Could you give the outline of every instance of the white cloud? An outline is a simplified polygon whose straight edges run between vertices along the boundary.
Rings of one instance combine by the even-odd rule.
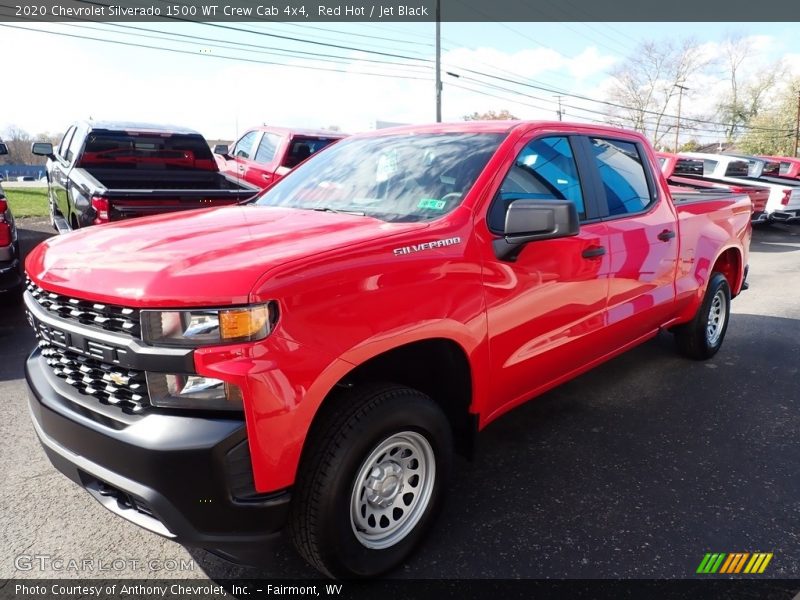
[[[12,30],[1,31],[4,47],[26,48],[3,66],[5,89],[0,130],[13,123],[33,133],[64,130],[71,121],[88,118],[172,123],[196,128],[208,137],[229,139],[250,126],[263,123],[292,126],[319,127],[335,125],[352,132],[369,129],[377,119],[399,122],[429,122],[435,118],[435,93],[432,68],[427,71],[425,81],[361,75],[358,71],[387,71],[387,67],[363,61],[364,55],[355,53],[347,65],[282,58],[215,49],[210,52],[319,67],[346,69],[341,73],[228,61],[199,55],[188,56]],[[552,49],[539,48],[507,53],[492,48],[456,49],[443,55],[444,69],[463,74],[460,79],[445,75],[443,109],[445,120],[459,120],[466,113],[507,108],[522,118],[555,118],[555,99],[551,93],[533,89],[515,88],[539,99],[499,90],[481,89],[505,98],[499,99],[459,89],[457,85],[476,86],[466,76],[482,79],[503,87],[514,88],[511,84],[468,74],[464,68],[514,79],[534,79],[568,90],[590,89],[600,75],[617,60],[590,46],[571,58]],[[60,80],[47,70],[55,55],[69,57],[72,74]],[[150,45],[170,45],[166,42],[115,35],[114,39]],[[84,36],[88,32],[54,25],[40,27]]]

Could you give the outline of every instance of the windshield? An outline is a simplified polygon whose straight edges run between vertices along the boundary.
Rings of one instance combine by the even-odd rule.
[[[505,134],[487,133],[446,133],[442,134],[400,134],[372,137],[345,139],[306,162],[256,200],[256,205],[354,213],[389,221],[415,222],[435,219],[455,209],[461,202],[499,145]]]

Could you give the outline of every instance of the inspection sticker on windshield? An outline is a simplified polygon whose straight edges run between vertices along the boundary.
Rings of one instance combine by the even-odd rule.
[[[461,237],[454,237],[452,238],[437,240],[394,249],[393,252],[395,256],[399,256],[411,254],[417,252],[441,248],[461,243]]]
[[[446,203],[444,200],[440,200],[432,198],[422,198],[418,204],[418,208],[422,209],[441,210],[445,209]]]

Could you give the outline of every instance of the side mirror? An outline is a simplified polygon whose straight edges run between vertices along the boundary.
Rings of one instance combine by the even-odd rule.
[[[503,237],[494,241],[495,253],[499,260],[514,261],[525,244],[534,241],[562,238],[577,235],[580,227],[578,213],[574,203],[567,200],[541,200],[517,199],[510,203],[507,210]]]
[[[37,142],[32,144],[31,150],[32,154],[40,156],[51,157],[54,155],[53,150],[53,146],[51,143],[41,142]]]
[[[7,145],[4,143],[0,142],[0,155],[5,155],[9,154]]]
[[[229,150],[228,146],[222,144],[218,144],[213,147],[213,153],[219,155],[224,156],[228,156],[229,154]]]

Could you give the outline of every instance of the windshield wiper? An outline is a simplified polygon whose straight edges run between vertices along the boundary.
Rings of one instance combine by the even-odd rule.
[[[327,212],[339,214],[347,214],[359,216],[366,216],[365,212],[346,210],[336,209],[328,207],[316,207],[310,209],[319,212]]]

